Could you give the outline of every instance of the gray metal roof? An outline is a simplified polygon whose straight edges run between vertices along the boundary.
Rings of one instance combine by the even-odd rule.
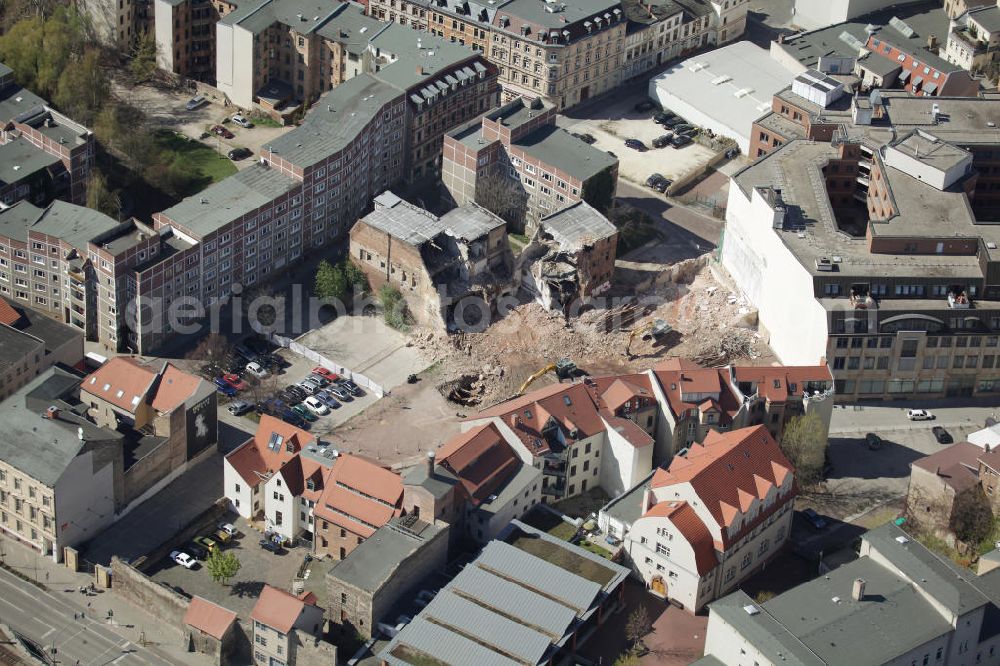
[[[21,315],[20,319],[12,324],[13,328],[36,339],[41,340],[47,353],[60,348],[71,340],[76,338],[80,339],[81,349],[83,333],[74,327],[60,322],[28,307],[23,306],[9,299],[4,299]]]
[[[54,366],[40,375],[0,404],[0,422],[4,422],[4,437],[0,438],[0,459],[50,488],[55,484],[88,440],[97,441],[118,440],[122,437],[119,433],[98,427],[70,411],[70,404],[61,400],[79,384],[79,378]],[[49,403],[64,407],[57,419],[46,418],[43,413]],[[83,440],[79,438],[78,429],[83,429]]]
[[[394,62],[378,67],[375,76],[380,80],[399,89],[404,90],[414,87],[476,56],[477,52],[470,48],[426,32],[417,31],[397,23],[383,24],[382,29],[370,38],[369,47],[375,50],[375,55],[383,57],[391,56]],[[422,74],[416,73],[419,66],[422,70]],[[442,84],[446,91],[448,85]],[[471,70],[464,75],[467,78]]]
[[[85,254],[87,245],[94,238],[119,226],[116,220],[98,211],[68,203],[61,200],[56,200],[46,208],[42,214],[31,226],[31,230],[59,238]]]
[[[540,223],[546,233],[550,234],[556,242],[560,243],[561,248],[570,251],[576,251],[586,245],[609,237],[617,233],[617,228],[603,215],[584,201],[579,201],[564,208],[554,212],[542,218]]]
[[[429,212],[400,198],[389,190],[375,197],[375,209],[360,220],[406,243],[417,247],[443,233],[447,234],[457,239],[469,241],[479,238],[496,228],[505,224],[503,220],[475,204],[470,204],[450,211],[440,218]]]
[[[279,196],[300,185],[299,181],[283,174],[278,170],[256,164],[211,185],[197,194],[189,197],[162,212],[164,216],[188,229],[197,236],[204,237],[226,224],[271,202]]]
[[[440,220],[448,234],[457,239],[469,241],[482,237],[498,227],[506,225],[504,221],[484,208],[473,203],[452,210],[441,216]]]
[[[573,624],[576,614],[573,610],[559,603],[508,580],[476,566],[467,566],[453,580],[449,587],[465,596],[485,601],[487,606],[509,617],[515,618],[525,626],[533,628],[550,637],[551,641],[559,641]]]
[[[446,664],[476,664],[476,666],[524,666],[519,662],[508,658],[476,642],[425,619],[420,615],[407,625],[389,644],[379,655],[380,659],[391,666],[402,666],[408,664],[435,663],[421,661],[422,655],[416,655],[410,660],[394,655],[409,649],[414,649]]]
[[[515,474],[510,478],[488,498],[477,506],[475,511],[493,515],[497,510],[501,511],[508,506],[508,503],[519,495],[534,483],[538,483],[542,477],[541,472],[530,464],[522,463]]]
[[[358,588],[371,592],[377,591],[399,566],[442,531],[442,527],[426,523],[421,521],[405,529],[398,529],[399,518],[393,518],[390,522],[380,528],[370,537],[357,546],[346,558],[335,564],[326,574],[329,579],[336,579]]]
[[[498,14],[516,17],[522,21],[550,29],[564,30],[572,24],[583,21],[599,14],[613,13],[615,9],[619,9],[619,0],[575,0],[565,3],[562,11],[556,12],[546,11],[546,2],[540,2],[536,0],[512,0],[498,9]]]
[[[600,510],[602,514],[606,514],[623,523],[629,528],[642,514],[641,499],[645,490],[651,487],[651,480],[655,471],[638,484],[621,495],[611,500]]]
[[[618,163],[617,159],[605,151],[594,148],[562,129],[552,126],[545,126],[512,142],[512,145],[539,159],[542,163],[556,167],[574,177],[584,181]]]
[[[403,477],[403,484],[422,487],[437,499],[441,499],[451,491],[458,480],[451,472],[439,465],[435,466],[434,474],[429,477],[427,473],[427,465],[419,464],[411,468]]]
[[[18,138],[0,146],[0,185],[4,185],[17,182],[25,179],[40,171],[61,163],[59,158],[38,148],[23,138]]]
[[[22,362],[42,346],[41,341],[14,328],[0,325],[0,371],[4,371],[8,368]]]
[[[280,156],[298,166],[307,167],[326,159],[351,143],[368,124],[380,113],[386,104],[403,93],[369,74],[359,74],[334,88],[323,96],[306,116],[301,126],[264,145]]]
[[[370,38],[380,30],[384,24],[376,19],[368,16],[364,12],[364,6],[356,3],[344,3],[345,7],[329,20],[322,24],[317,31],[319,35],[343,45],[349,53],[359,54],[366,49]]]
[[[1000,30],[1000,7],[996,6],[980,8],[969,11],[969,18],[985,30],[991,33]]]
[[[22,242],[27,242],[27,228],[32,224],[43,214],[44,210],[35,206],[27,201],[23,200],[4,210],[0,210],[0,235]]]
[[[288,26],[297,33],[308,34],[316,31],[332,18],[350,7],[352,3],[342,2],[323,2],[319,0],[258,0],[242,4],[220,20],[223,24],[238,25],[254,34],[259,34],[277,22]]]

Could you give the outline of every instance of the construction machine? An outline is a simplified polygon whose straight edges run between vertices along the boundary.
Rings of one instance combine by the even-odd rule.
[[[560,380],[570,377],[577,371],[577,365],[571,360],[567,358],[563,358],[556,362],[548,364],[530,375],[524,382],[513,397],[521,396],[535,381],[550,372],[555,371]]]
[[[662,319],[655,319],[638,326],[630,331],[626,347],[625,353],[630,359],[632,356],[631,349],[631,345],[634,339],[638,336],[645,336],[646,333],[650,334],[654,341],[660,339],[672,330],[672,327]]]

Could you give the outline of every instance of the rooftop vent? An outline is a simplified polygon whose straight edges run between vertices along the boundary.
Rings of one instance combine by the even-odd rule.
[[[756,615],[760,613],[760,609],[756,606],[752,604],[745,605],[743,609],[747,614],[752,616]]]
[[[833,256],[832,258],[832,262],[836,264],[842,263],[842,257],[840,256]]]
[[[834,266],[830,259],[826,257],[820,257],[816,259],[816,269],[819,271],[834,271]]]
[[[720,75],[712,80],[711,83],[713,85],[718,85],[732,80],[732,77],[728,75]]]
[[[906,544],[910,541],[909,540],[906,536],[900,535],[895,538],[896,541],[900,544]]]

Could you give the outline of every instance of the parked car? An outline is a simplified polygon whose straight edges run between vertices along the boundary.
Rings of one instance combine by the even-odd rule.
[[[643,153],[647,148],[643,142],[637,139],[631,138],[625,140],[625,146]]]
[[[255,407],[252,403],[242,400],[233,401],[227,408],[228,412],[235,416],[242,416],[250,411]]]
[[[691,136],[684,134],[677,134],[672,138],[671,143],[673,147],[678,148],[688,144],[692,142]]]
[[[247,129],[254,127],[254,123],[247,118],[241,114],[234,114],[231,119],[233,123]]]
[[[186,552],[189,552],[195,559],[204,560],[209,556],[209,551],[205,548],[197,543],[191,542],[184,546]]]
[[[340,408],[341,404],[333,395],[326,390],[320,390],[313,396],[328,407],[332,409]]]
[[[268,539],[263,538],[259,540],[259,544],[262,549],[269,551],[273,553],[279,553],[281,550],[281,546]]]
[[[310,373],[321,376],[332,382],[338,381],[339,377],[337,374],[326,368],[321,366],[315,366]]]
[[[329,386],[326,390],[336,398],[342,402],[347,402],[352,400],[352,397],[347,390],[338,384]]]
[[[325,403],[314,396],[310,396],[304,400],[302,404],[317,416],[324,416],[330,414],[330,409]]]
[[[300,429],[308,429],[308,422],[300,416],[297,412],[292,409],[289,409],[280,414],[281,420]]]
[[[672,119],[677,118],[676,114],[668,110],[664,110],[654,115],[653,120],[658,124],[664,124],[668,121]]]
[[[953,438],[943,426],[933,426],[932,431],[938,443],[943,444],[951,444],[954,442]]]
[[[364,395],[363,390],[351,380],[346,378],[341,378],[336,382],[342,389],[347,391],[351,395],[355,397],[360,397]]]
[[[907,412],[907,418],[912,421],[933,420],[936,418],[933,414],[926,410],[922,409],[909,409]]]
[[[249,388],[248,384],[237,375],[233,373],[227,373],[222,375],[222,379],[230,386],[236,390],[239,391],[245,390]]]
[[[802,511],[802,515],[811,525],[815,530],[822,530],[827,527],[827,523],[824,518],[818,515],[815,510],[808,508]]]
[[[220,548],[219,544],[212,538],[205,536],[198,536],[193,539],[193,542],[205,548],[210,553],[211,553]]]
[[[655,138],[652,142],[653,148],[661,148],[665,147],[670,144],[673,135],[672,133],[668,133]]]
[[[196,560],[186,553],[181,551],[172,551],[169,556],[172,561],[190,570],[196,563]]]
[[[216,390],[221,393],[222,393],[228,397],[233,397],[237,395],[237,391],[233,388],[220,377],[216,377],[213,381],[217,388]]]
[[[685,123],[684,119],[678,116],[674,116],[667,120],[662,123],[665,127],[673,129],[677,126]]]
[[[282,390],[277,393],[277,398],[289,405],[296,404],[301,401],[301,398],[291,392],[287,390]]]
[[[596,143],[596,138],[592,135],[588,133],[575,133],[575,132],[571,135],[586,143],[589,145]]]
[[[634,110],[638,112],[645,112],[656,108],[656,104],[648,99],[646,99],[639,102],[634,106]]]
[[[332,381],[323,376],[315,374],[311,374],[306,378],[319,384],[319,388],[324,388],[330,384]]]
[[[233,353],[244,359],[247,362],[251,362],[256,359],[256,355],[250,348],[243,344],[235,344],[232,349]]]
[[[299,416],[305,421],[310,423],[318,421],[318,417],[308,408],[301,403],[292,407],[291,411]]]
[[[236,136],[230,131],[221,125],[216,125],[211,128],[211,132],[223,138],[228,139],[232,139]]]
[[[646,186],[652,188],[656,188],[657,184],[665,179],[661,174],[657,173],[653,173],[647,178],[646,182]]]
[[[653,174],[647,181],[647,185],[653,189],[663,194],[673,182],[659,174]]]
[[[269,376],[269,372],[257,361],[252,361],[246,365],[246,372],[259,379],[265,378]]]
[[[208,103],[208,100],[202,95],[197,95],[188,101],[185,108],[189,111],[195,110]]]
[[[218,529],[210,535],[213,539],[217,541],[221,544],[228,544],[233,538],[231,534],[224,530]]]
[[[254,153],[249,149],[244,147],[240,147],[229,150],[227,154],[228,158],[233,161],[239,161],[249,157]]]
[[[881,449],[883,444],[883,440],[879,436],[874,433],[867,433],[865,437],[866,444],[870,450],[877,450]]]
[[[218,529],[226,533],[231,537],[234,538],[238,535],[238,531],[234,525],[230,523],[223,523],[218,525]]]
[[[691,129],[695,129],[695,126],[687,123],[682,122],[672,127],[673,130],[677,133],[684,133]]]
[[[295,396],[298,399],[295,401],[300,401],[309,395],[303,388],[295,384],[285,387],[285,391]]]
[[[308,395],[311,395],[322,388],[319,382],[314,379],[307,377],[296,384],[306,391]]]

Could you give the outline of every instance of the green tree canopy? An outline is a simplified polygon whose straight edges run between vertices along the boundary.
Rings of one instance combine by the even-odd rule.
[[[214,581],[219,582],[225,585],[227,581],[236,575],[241,567],[241,563],[234,553],[216,548],[205,561],[205,565]]]
[[[822,421],[816,413],[810,413],[792,418],[786,424],[780,445],[782,450],[795,469],[795,477],[801,485],[808,486],[822,481],[827,441],[827,436]]]
[[[994,519],[988,499],[978,484],[971,488],[958,494],[955,498],[952,510],[951,527],[958,539],[970,545],[977,545],[985,539],[992,533],[994,526]]]

